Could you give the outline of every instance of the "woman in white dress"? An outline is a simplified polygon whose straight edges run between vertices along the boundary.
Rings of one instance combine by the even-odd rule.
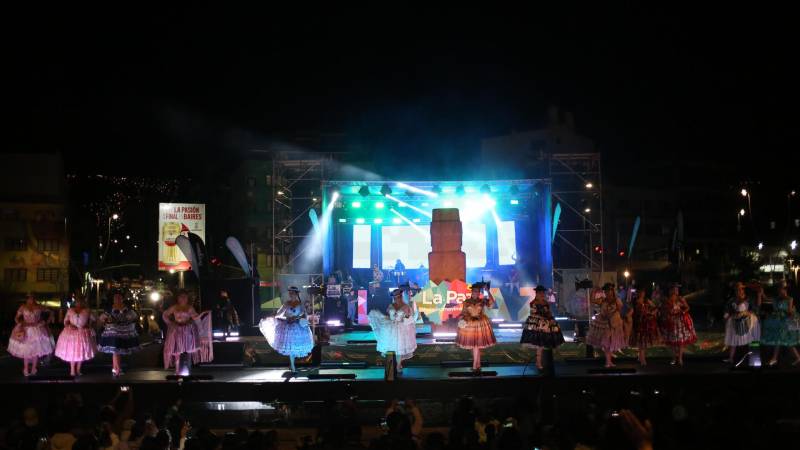
[[[413,307],[403,301],[403,291],[397,288],[392,292],[393,302],[389,305],[386,315],[377,310],[373,310],[368,314],[369,322],[375,335],[377,343],[377,350],[385,357],[387,352],[394,352],[397,358],[397,371],[402,373],[402,361],[411,358],[417,347],[416,338],[416,328]]]
[[[281,354],[289,357],[291,373],[296,372],[295,363],[295,357],[308,357],[314,346],[314,338],[307,319],[305,309],[299,297],[299,289],[293,286],[288,289],[289,299],[285,301],[274,317],[262,319],[259,326],[269,345],[276,351]]]
[[[54,340],[48,329],[44,314],[47,310],[38,304],[32,294],[28,294],[24,304],[18,308],[15,318],[16,325],[12,331],[7,348],[8,354],[24,360],[23,376],[37,375],[38,359],[53,353],[55,346]]]
[[[737,348],[744,346],[749,346],[752,342],[760,340],[760,327],[758,316],[750,309],[755,305],[751,305],[747,296],[744,283],[738,282],[735,286],[735,292],[734,297],[729,300],[724,317],[726,321],[725,332],[725,345],[729,347],[729,354],[726,362],[733,363]],[[763,288],[759,287],[758,294],[758,304],[764,295]]]

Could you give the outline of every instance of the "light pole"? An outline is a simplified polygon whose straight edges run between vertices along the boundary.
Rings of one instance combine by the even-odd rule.
[[[117,213],[113,213],[108,217],[107,224],[107,237],[103,255],[102,260],[105,261],[110,243],[111,228],[112,220],[116,220],[119,219],[119,215]]]
[[[105,281],[101,279],[92,279],[91,281],[96,287],[96,309],[100,309],[100,285]]]

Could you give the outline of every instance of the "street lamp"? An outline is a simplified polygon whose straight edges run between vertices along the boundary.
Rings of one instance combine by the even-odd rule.
[[[105,256],[107,256],[108,247],[110,246],[111,225],[111,221],[119,219],[119,215],[116,213],[114,213],[109,216],[107,223],[107,237],[105,249],[103,255],[101,259],[105,260]],[[101,248],[102,248],[102,243],[100,244]]]
[[[790,248],[791,250],[795,250],[797,248],[797,244],[798,245],[796,240],[792,240],[790,244]]]
[[[587,182],[585,185],[586,189],[591,189],[593,188],[593,184],[591,182]]]
[[[748,191],[747,190],[743,188],[740,192],[743,197],[747,197],[748,193]]]
[[[159,292],[157,291],[152,291],[149,297],[152,302],[158,302],[161,298],[161,296]]]
[[[741,210],[740,208],[739,214],[740,216],[744,216],[745,214],[745,210],[743,207]]]
[[[626,269],[623,273],[623,275],[626,279],[626,281],[628,277],[629,279],[630,274],[631,273],[627,270]]]

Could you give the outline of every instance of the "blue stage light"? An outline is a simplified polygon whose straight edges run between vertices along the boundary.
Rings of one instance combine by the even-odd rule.
[[[383,223],[383,219],[379,218],[375,218],[373,222],[376,224],[381,224]]]
[[[375,205],[376,208],[381,209],[385,207],[385,204],[382,202],[376,202]]]
[[[347,220],[345,218],[341,218],[337,220],[339,221],[337,222],[342,223],[346,223]]]
[[[354,208],[360,208],[361,206],[361,202],[357,201],[355,201],[350,205]]]
[[[511,199],[510,202],[511,205],[518,205],[519,203],[519,201],[515,199]]]
[[[365,223],[365,219],[363,218],[357,218],[356,221],[357,224],[361,224]]]
[[[402,222],[401,219],[397,218],[393,218],[392,221],[392,223],[396,224],[400,224]]]

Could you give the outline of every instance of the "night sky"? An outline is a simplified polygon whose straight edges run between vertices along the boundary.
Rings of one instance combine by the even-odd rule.
[[[606,159],[612,177],[636,172],[639,162],[653,160],[741,160],[741,174],[714,174],[723,184],[747,177],[762,183],[796,181],[797,109],[796,34],[787,11],[647,10],[601,6],[532,10],[375,9],[280,11],[224,11],[191,7],[155,11],[39,10],[9,14],[4,28],[7,124],[11,139],[4,152],[61,151],[69,171],[150,175],[188,158],[225,169],[232,156],[278,138],[308,131],[345,133],[348,141],[379,152],[382,171],[411,174],[420,166],[452,166],[477,163],[480,138],[541,127],[549,104],[574,112],[579,132],[593,139]]]

